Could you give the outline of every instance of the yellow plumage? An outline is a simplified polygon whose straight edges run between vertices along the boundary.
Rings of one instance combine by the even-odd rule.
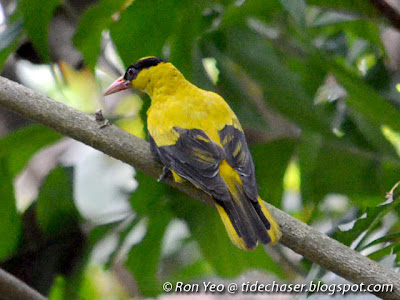
[[[148,57],[140,60],[135,64],[129,67],[123,79],[119,79],[120,84],[125,83],[124,87],[117,90],[110,88],[107,94],[126,88],[128,81],[133,88],[146,92],[151,97],[151,105],[147,113],[147,123],[153,152],[173,174],[175,181],[188,180],[211,195],[216,200],[216,206],[232,242],[240,248],[247,250],[255,248],[257,241],[277,243],[281,235],[278,226],[266,208],[263,202],[258,196],[253,164],[241,126],[236,116],[224,99],[217,94],[200,89],[189,82],[185,78],[172,64],[153,57]]]
[[[158,146],[165,146],[174,144],[179,136],[171,129],[176,126],[189,129],[196,128],[202,129],[212,140],[220,144],[218,133],[225,125],[234,125],[233,122],[237,119],[235,115],[224,100],[217,94],[205,91],[198,88],[186,80],[180,72],[170,63],[164,63],[161,65],[147,70],[143,75],[140,72],[140,85],[133,84],[134,87],[143,87],[142,82],[144,78],[160,78],[151,82],[143,89],[152,98],[151,106],[147,113],[148,118],[147,120],[149,132],[156,142]],[[239,122],[236,122],[236,126],[240,127]]]

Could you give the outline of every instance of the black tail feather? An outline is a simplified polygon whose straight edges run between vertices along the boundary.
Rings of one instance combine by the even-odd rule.
[[[252,201],[242,194],[240,198],[242,201],[238,202],[233,199],[230,201],[220,201],[215,199],[216,203],[223,208],[229,219],[236,233],[243,241],[248,251],[249,250],[254,249],[259,241],[263,244],[267,244],[271,242],[271,238],[267,230],[271,228],[270,224],[262,212],[259,204]]]
[[[238,235],[243,240],[245,244],[248,249],[253,249],[257,244],[257,240],[256,235],[246,215],[241,207],[237,205],[234,201],[220,201],[216,200],[217,204],[221,206],[224,210],[228,216],[231,223],[234,229]]]

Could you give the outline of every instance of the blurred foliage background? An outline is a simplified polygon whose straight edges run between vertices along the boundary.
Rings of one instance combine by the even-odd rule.
[[[291,0],[180,1],[176,0],[42,0],[0,0],[0,74],[92,115],[99,107],[113,123],[142,138],[146,137],[145,112],[149,106],[149,97],[131,91],[103,98],[102,91],[131,64],[143,56],[160,56],[172,62],[188,79],[202,88],[218,92],[227,100],[242,122],[255,162],[260,194],[264,199],[330,236],[392,269],[398,266],[400,208],[390,195],[386,201],[385,195],[400,178],[400,34],[374,5],[385,1]],[[52,299],[123,299],[161,295],[163,282],[238,281],[308,282],[314,280],[332,283],[344,281],[279,245],[246,253],[232,245],[215,210],[170,188],[99,152],[22,118],[0,107],[0,265]],[[386,1],[393,9],[392,18],[400,20],[398,1]],[[292,299],[292,295],[275,295],[280,299]],[[315,300],[322,295],[311,295]]]

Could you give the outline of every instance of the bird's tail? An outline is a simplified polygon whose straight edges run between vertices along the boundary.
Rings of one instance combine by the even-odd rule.
[[[252,201],[243,195],[240,197],[233,196],[233,201],[220,201],[216,200],[216,206],[227,231],[230,238],[233,243],[240,248],[246,250],[250,250],[255,249],[259,240],[262,244],[275,243],[280,239],[281,235],[278,224],[274,220],[260,197],[258,197],[258,202]]]

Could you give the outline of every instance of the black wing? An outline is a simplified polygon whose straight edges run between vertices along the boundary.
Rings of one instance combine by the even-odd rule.
[[[224,148],[224,151],[226,155],[226,160],[230,166],[236,170],[240,176],[243,184],[243,188],[245,193],[248,198],[257,203],[258,195],[258,188],[256,179],[255,174],[255,169],[252,157],[250,152],[243,132],[231,125],[226,125],[219,133],[221,142]]]
[[[228,164],[237,171],[242,181],[242,185],[245,196],[242,202],[244,209],[260,241],[265,244],[269,243],[271,240],[268,231],[271,227],[271,225],[267,217],[263,212],[259,202],[258,201],[258,187],[255,175],[255,169],[253,160],[243,132],[231,125],[227,125],[219,132],[221,143],[223,146]],[[249,202],[252,204],[252,208],[248,207]],[[250,201],[245,200],[250,198]]]
[[[223,149],[206,135],[204,131],[197,129],[183,129],[179,127],[174,127],[174,130],[179,133],[179,137],[177,141],[174,145],[158,147],[151,136],[149,138],[153,155],[157,158],[168,168],[198,187],[202,189],[220,201],[230,201],[231,199],[227,185],[219,174],[219,166],[221,161],[225,159],[225,154]]]
[[[204,131],[197,129],[185,129],[174,127],[175,131],[179,133],[179,138],[174,145],[158,147],[153,139],[149,137],[153,154],[168,168],[198,187],[210,194],[225,211],[239,237],[243,238],[247,248],[252,250],[256,245],[258,240],[265,244],[271,241],[267,231],[270,227],[269,222],[262,212],[257,199],[258,194],[253,161],[244,136],[243,132],[228,124],[219,133],[223,148],[209,138]],[[238,172],[243,184],[243,189],[239,197],[239,203],[233,199],[227,185],[219,173],[220,162],[226,160],[228,164]]]

